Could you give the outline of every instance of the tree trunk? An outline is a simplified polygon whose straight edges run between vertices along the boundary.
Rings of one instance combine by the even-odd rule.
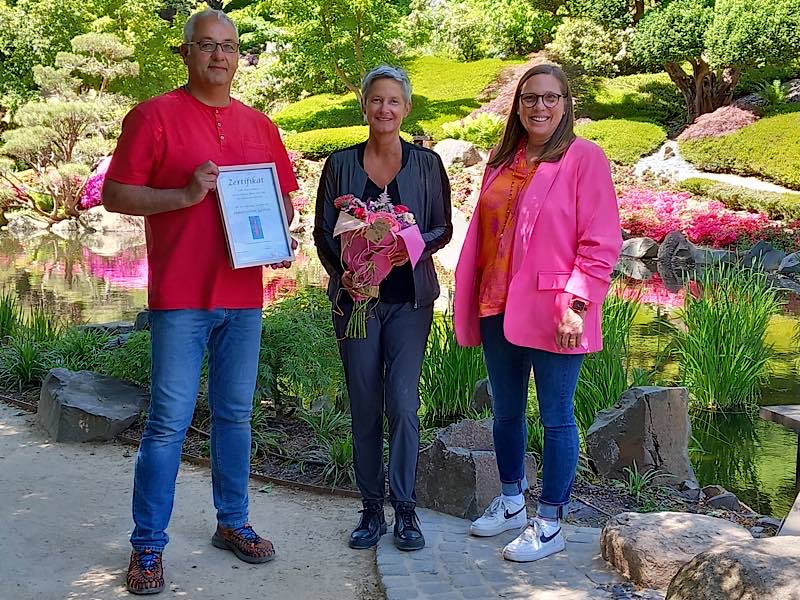
[[[702,58],[692,62],[693,74],[687,74],[679,64],[672,62],[665,64],[665,69],[673,82],[681,91],[685,99],[687,110],[687,123],[691,123],[699,116],[713,111],[731,102],[733,93],[741,75],[741,70],[733,67],[728,67],[714,71],[709,66]]]
[[[634,5],[633,24],[635,25],[639,23],[644,14],[645,6],[644,0],[634,0]]]

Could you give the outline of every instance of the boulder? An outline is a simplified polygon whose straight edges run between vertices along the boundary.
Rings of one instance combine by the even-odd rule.
[[[770,272],[777,272],[786,255],[783,251],[777,250],[769,243],[762,240],[753,245],[744,256],[742,260],[743,267],[754,268],[760,267],[763,271]]]
[[[696,480],[688,455],[688,447],[691,431],[688,415],[688,390],[682,387],[636,387],[626,391],[614,406],[599,413],[586,435],[587,451],[598,472],[608,477],[624,479],[626,467],[635,468],[641,472],[656,468],[664,475],[657,482],[678,486],[684,480]]]
[[[479,422],[466,419],[439,431],[433,443],[419,453],[416,482],[417,505],[469,520],[476,519],[499,493],[500,485],[493,446],[492,419],[487,419]],[[525,455],[525,471],[529,485],[534,485],[537,479],[537,465],[532,455]]]
[[[683,565],[699,553],[712,549],[723,543],[733,541],[752,541],[752,536],[745,528],[726,520],[699,514],[669,512],[647,513],[634,513],[628,512],[619,514],[608,520],[601,533],[600,544],[603,558],[625,577],[639,586],[664,589]]]
[[[85,227],[92,230],[103,233],[112,232],[125,232],[142,234],[144,231],[144,218],[142,217],[121,214],[108,211],[101,205],[90,208],[81,214],[81,220]]]
[[[643,261],[639,259],[626,257],[620,257],[615,267],[615,270],[625,276],[635,280],[644,281],[648,280],[652,277],[653,273]]]
[[[480,154],[476,147],[471,143],[463,140],[445,139],[435,145],[433,150],[440,155],[443,163],[446,168],[458,163],[465,167],[469,167],[479,163],[482,159]]]
[[[149,330],[149,310],[143,310],[138,313],[135,320],[133,329],[134,331]]]
[[[701,265],[712,265],[724,263],[729,264],[734,264],[738,260],[735,252],[727,250],[701,247],[697,247],[695,253],[694,259],[696,264]]]
[[[48,223],[24,213],[14,215],[7,215],[8,221],[7,230],[11,236],[17,239],[24,240],[34,236],[37,233],[41,234],[46,233]]]
[[[659,246],[656,241],[648,237],[636,237],[624,241],[621,250],[621,256],[641,259],[656,258],[658,255]]]
[[[489,382],[488,378],[479,380],[476,384],[471,399],[471,408],[477,412],[480,413],[485,410],[492,411],[492,395],[490,382]]]
[[[50,231],[61,238],[67,240],[75,239],[78,235],[81,229],[80,225],[76,219],[66,219],[65,220],[59,221],[55,223],[50,227]]]
[[[708,498],[706,503],[709,507],[717,509],[723,509],[736,512],[740,511],[742,507],[736,495],[726,490],[724,493]]]
[[[134,324],[126,321],[116,321],[104,323],[78,325],[76,329],[87,331],[97,331],[113,335],[120,335],[129,333],[134,330]]]
[[[671,231],[664,239],[659,247],[657,256],[659,262],[667,266],[674,268],[684,269],[693,266],[696,253],[696,249],[695,245],[691,243],[681,231]]]
[[[800,273],[800,252],[795,252],[784,257],[779,266],[778,271],[781,274],[796,274]]]
[[[74,372],[61,368],[50,370],[42,385],[37,414],[37,420],[56,442],[108,441],[133,424],[141,411],[147,407],[149,399],[146,391],[131,383],[87,371]]]
[[[667,591],[666,600],[800,600],[800,537],[789,536],[735,541],[716,547],[710,548],[694,557],[680,569],[670,583]]]

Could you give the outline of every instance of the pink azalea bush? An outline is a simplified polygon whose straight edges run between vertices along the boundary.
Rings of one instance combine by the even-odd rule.
[[[741,238],[751,238],[766,228],[780,226],[763,214],[729,210],[720,201],[701,201],[688,192],[658,191],[644,188],[630,187],[620,193],[619,202],[622,225],[633,237],[644,236],[660,241],[672,230],[682,230],[692,242],[713,247],[721,247],[733,245]]]
[[[758,118],[754,113],[736,106],[729,105],[722,107],[711,113],[701,115],[678,136],[678,140],[683,141],[712,137],[718,137],[738,130],[755,122]]]

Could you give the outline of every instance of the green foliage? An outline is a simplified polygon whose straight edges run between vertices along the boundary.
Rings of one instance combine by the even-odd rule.
[[[16,294],[8,290],[4,290],[0,298],[0,340],[9,336],[13,336],[19,327],[21,319],[21,309],[17,300]]]
[[[332,397],[340,407],[346,395],[343,373],[332,323],[330,302],[322,289],[309,287],[299,291],[295,294],[267,307],[264,312],[262,331],[259,375],[256,393],[257,398],[271,399],[277,410],[290,398],[297,398],[307,405],[320,396]]]
[[[701,170],[713,172],[730,172],[748,176],[760,176],[790,188],[800,190],[800,112],[790,112],[761,119],[753,124],[733,133],[720,137],[681,142],[680,146],[681,154]]]
[[[10,338],[9,343],[0,349],[0,384],[5,387],[12,387],[20,390],[39,385],[49,370],[55,366],[51,353],[47,350],[45,345],[37,341],[35,337],[26,335],[19,335]]]
[[[575,128],[576,134],[595,142],[604,150],[610,160],[616,163],[624,165],[632,165],[640,158],[655,151],[666,139],[666,132],[659,126],[651,123],[618,119],[609,119],[580,125]]]
[[[544,441],[544,428],[538,411],[530,412],[526,415],[526,427],[527,435],[526,452],[530,452],[537,458],[537,462],[541,465],[543,455]]]
[[[648,488],[652,487],[656,479],[664,474],[655,469],[650,469],[642,473],[639,470],[634,460],[633,467],[625,467],[623,470],[625,477],[624,481],[626,492],[635,499],[638,504]]]
[[[326,463],[321,476],[333,486],[348,485],[355,481],[355,477],[353,463],[353,447],[352,432],[346,435],[332,440],[327,444],[325,449],[327,453]]]
[[[60,317],[42,305],[30,307],[26,313],[23,313],[22,319],[17,334],[18,337],[23,337],[32,340],[35,344],[49,347],[54,345],[61,337],[65,329],[64,324]]]
[[[687,292],[684,307],[677,312],[683,327],[673,326],[673,353],[679,365],[681,379],[689,389],[693,408],[713,411],[720,410],[753,409],[760,395],[760,387],[768,378],[768,362],[773,349],[765,340],[766,330],[771,317],[779,311],[778,292],[769,286],[765,274],[745,269],[707,268],[699,282],[699,289],[697,297]]]
[[[324,409],[316,412],[307,410],[303,410],[299,412],[299,418],[311,428],[314,433],[316,440],[322,445],[329,444],[342,437],[350,430],[351,424],[350,416],[348,414],[334,410]]]
[[[599,120],[611,118],[647,121],[657,123],[665,127],[681,119],[685,111],[681,95],[666,73],[643,74],[624,76],[611,79],[581,78],[577,83],[577,87],[583,92],[579,95],[575,116]]]
[[[299,152],[307,159],[322,159],[334,152],[365,141],[370,131],[367,126],[346,127],[308,131],[295,134],[290,134],[284,137],[284,142],[287,149]],[[402,131],[400,136],[410,142],[411,136]]]
[[[505,119],[498,115],[490,113],[479,113],[476,117],[469,116],[461,120],[443,124],[442,129],[443,136],[450,138],[468,141],[485,150],[493,148],[499,141],[505,126]]]
[[[560,19],[548,11],[539,9],[527,0],[484,0],[484,14],[489,18],[493,27],[489,28],[491,41],[490,56],[508,56],[523,55],[543,49],[547,43],[552,39],[554,30],[558,26]]]
[[[676,0],[668,3],[661,4],[647,12],[637,27],[632,43],[632,52],[638,63],[649,68],[658,68],[669,62],[680,63],[701,57],[705,49],[705,37],[714,20],[714,6],[700,0]]]
[[[53,349],[56,362],[61,366],[73,371],[87,370],[96,371],[101,367],[103,350],[110,339],[110,334],[97,329],[75,328],[69,328],[58,341]]]
[[[766,82],[770,82],[776,79],[784,81],[800,76],[800,60],[793,60],[777,65],[771,65],[747,69],[743,72],[736,90],[738,94],[742,95],[756,92],[760,86]]]
[[[554,38],[547,48],[559,62],[576,67],[582,72],[598,76],[610,76],[618,73],[626,55],[625,51],[630,35],[626,30],[610,28],[596,21],[586,18],[566,19],[556,30]]]
[[[232,86],[232,95],[244,103],[264,113],[271,113],[275,103],[279,101],[285,93],[284,86],[281,80],[275,76],[273,66],[274,62],[267,54],[259,56],[258,64],[251,66],[244,60],[240,60],[238,70]]]
[[[730,209],[764,213],[772,219],[791,221],[800,220],[800,193],[779,193],[754,190],[739,186],[722,183],[711,179],[695,178],[689,178],[679,183],[680,188],[691,193],[721,202]]]
[[[463,418],[476,416],[471,406],[471,400],[475,384],[481,379],[486,378],[486,370],[481,349],[477,347],[462,347],[456,341],[454,327],[451,314],[435,315],[422,368],[420,382],[420,392],[422,408],[422,420],[425,426],[444,426]]]
[[[764,100],[766,108],[773,108],[786,103],[787,97],[787,93],[786,86],[783,85],[779,79],[770,81],[764,81],[759,84],[756,89],[756,93]]]
[[[71,41],[72,53],[60,52],[56,55],[55,66],[71,73],[76,71],[93,81],[99,80],[99,93],[105,92],[109,82],[124,77],[136,77],[140,71],[138,63],[127,60],[133,53],[133,48],[124,44],[117,35],[109,33],[88,33],[74,37]]]
[[[636,299],[624,299],[612,288],[602,307],[602,322],[603,350],[585,356],[574,398],[576,424],[583,438],[599,412],[614,405],[632,383],[639,384],[641,378],[631,367],[630,339],[632,327],[640,306]]]
[[[121,346],[107,349],[100,356],[98,371],[109,376],[133,382],[143,387],[148,387],[151,379],[151,354],[150,335],[149,331],[134,331]]]

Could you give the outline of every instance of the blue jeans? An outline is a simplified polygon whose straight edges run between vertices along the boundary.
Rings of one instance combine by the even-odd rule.
[[[524,455],[527,444],[526,412],[530,374],[533,369],[540,414],[544,429],[542,492],[539,500],[538,515],[549,518],[562,517],[563,507],[568,504],[577,466],[579,451],[579,440],[574,415],[573,398],[583,358],[583,354],[559,354],[515,345],[506,340],[503,330],[503,314],[480,319],[480,328],[485,360],[492,389],[494,420],[493,436],[502,492],[507,495],[518,495],[528,487],[524,471]]]
[[[157,310],[150,313],[152,375],[150,409],[136,459],[132,508],[135,526],[130,541],[135,550],[163,550],[169,539],[166,530],[171,515],[183,441],[192,419],[197,397],[202,363],[207,348],[208,352],[208,398],[211,415],[211,454],[213,499],[218,522],[222,527],[237,528],[248,522],[248,486],[251,440],[250,420],[257,373],[261,330],[261,309],[216,309],[212,310]]]

